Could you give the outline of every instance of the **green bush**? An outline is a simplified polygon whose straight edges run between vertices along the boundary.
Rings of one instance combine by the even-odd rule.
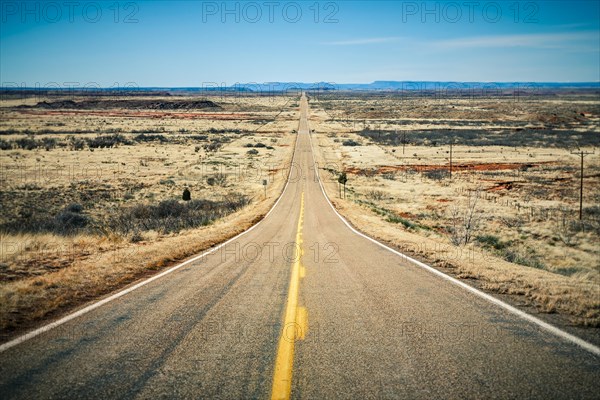
[[[57,233],[65,235],[73,234],[79,231],[87,226],[90,222],[90,218],[78,212],[73,212],[68,210],[64,210],[56,216],[55,221],[55,226],[52,230]]]
[[[506,247],[506,243],[501,241],[498,237],[491,235],[482,235],[477,237],[474,239],[484,247],[491,248],[498,250],[502,250]]]
[[[12,142],[6,140],[0,139],[0,150],[11,150],[13,147]]]
[[[87,143],[89,148],[108,148],[115,147],[122,144],[125,145],[130,145],[133,143],[122,135],[118,134],[114,134],[112,135],[103,135],[95,137],[96,138],[87,139]]]
[[[401,223],[405,228],[410,229],[414,229],[418,227],[417,225],[406,219],[402,217],[395,215],[391,215],[387,217],[387,221],[389,222],[396,223]]]
[[[41,142],[38,141],[32,137],[30,136],[26,136],[28,137],[19,138],[15,140],[16,145],[20,148],[26,150],[33,150],[41,146]]]
[[[438,181],[446,179],[450,177],[450,173],[448,170],[444,169],[439,169],[435,170],[432,170],[423,172],[423,175],[432,180],[434,180]]]

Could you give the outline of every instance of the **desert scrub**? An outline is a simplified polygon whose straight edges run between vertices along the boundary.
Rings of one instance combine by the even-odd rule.
[[[371,211],[380,216],[385,218],[386,221],[391,223],[403,225],[406,229],[412,230],[421,229],[428,230],[432,229],[428,226],[417,223],[409,220],[397,214],[393,211],[379,206],[370,201],[366,200],[355,199],[354,201],[355,203],[368,206],[371,210]]]
[[[111,148],[120,145],[131,145],[135,143],[130,140],[121,134],[115,134],[111,135],[102,135],[91,138],[82,138],[71,136],[65,139],[52,138],[46,137],[38,139],[30,135],[12,140],[4,140],[0,141],[0,150],[20,149],[27,150],[35,150],[39,148],[49,151],[55,149],[56,147],[67,148],[74,150],[81,150],[86,146],[91,149],[102,148]]]
[[[385,199],[386,195],[386,193],[380,190],[371,190],[366,193],[366,197],[372,200],[379,201]]]
[[[89,148],[110,148],[115,147],[119,145],[133,145],[132,141],[128,139],[124,136],[119,134],[115,134],[111,135],[102,135],[91,139],[87,139],[87,143]]]
[[[415,229],[420,226],[400,216],[396,215],[391,215],[386,218],[386,221],[393,223],[398,223],[402,224],[405,228],[410,229]]]
[[[546,269],[546,267],[540,258],[533,249],[529,248],[525,248],[514,246],[502,250],[500,254],[505,260],[513,263],[529,267],[540,269]]]
[[[102,229],[127,235],[133,232],[155,231],[163,233],[175,233],[185,229],[194,228],[210,224],[214,221],[240,209],[249,204],[250,200],[245,196],[233,194],[220,201],[204,200],[193,200],[182,202],[175,200],[165,200],[155,204],[139,204],[134,206],[123,208],[107,219]]]
[[[569,149],[575,142],[580,146],[598,146],[600,142],[600,136],[574,130],[565,130],[557,131],[552,129],[506,128],[493,131],[479,128],[454,130],[442,128],[438,129],[414,129],[409,131],[385,130],[374,130],[367,128],[357,132],[362,137],[383,145],[395,146],[406,141],[413,145],[435,147],[448,145],[450,137],[461,143],[467,143],[471,146],[488,146],[531,147],[543,148],[547,147]]]
[[[19,215],[11,220],[0,225],[0,231],[4,233],[54,233],[58,235],[65,236],[73,235],[89,227],[92,223],[92,219],[84,213],[83,207],[79,204],[70,204],[54,215],[44,210],[37,208],[23,208],[19,211]]]
[[[489,250],[496,255],[501,257],[505,260],[513,263],[529,267],[541,269],[546,269],[546,267],[540,258],[533,249],[526,247],[516,245],[510,241],[502,241],[499,237],[492,235],[483,235],[475,237],[475,242],[485,249]],[[572,272],[565,270],[570,273]]]
[[[177,200],[165,200],[155,203],[146,203],[127,206],[114,210],[111,215],[104,217],[93,217],[87,214],[81,204],[70,204],[54,213],[37,208],[23,208],[11,220],[0,225],[0,232],[13,234],[36,233],[50,233],[62,236],[71,236],[79,234],[88,234],[106,236],[115,235],[126,236],[136,232],[142,232],[152,230],[163,233],[174,233],[187,229],[208,225],[214,221],[240,209],[251,202],[245,195],[231,194],[219,201],[207,200],[193,200],[181,202]]]
[[[496,250],[501,250],[505,248],[506,247],[506,243],[502,242],[501,239],[496,236],[492,235],[480,235],[482,236],[477,236],[475,239],[482,247],[487,248],[492,248]]]
[[[225,187],[227,184],[227,175],[223,173],[217,173],[213,175],[208,177],[207,178],[207,184],[210,186],[218,186]]]

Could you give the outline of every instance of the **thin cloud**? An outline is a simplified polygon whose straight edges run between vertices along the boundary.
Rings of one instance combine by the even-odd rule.
[[[338,41],[325,42],[321,44],[327,45],[340,46],[363,45],[383,43],[396,42],[400,40],[400,37],[381,37],[377,38],[364,38]]]
[[[534,48],[564,48],[582,44],[582,42],[594,41],[598,41],[599,35],[599,31],[588,31],[590,32],[566,33],[523,34],[511,35],[484,36],[460,38],[436,41],[432,43],[435,47],[446,48],[477,48],[481,47],[488,48],[513,48],[517,47]]]
[[[570,29],[583,28],[590,29],[594,29],[595,27],[594,25],[586,23],[569,23],[571,24],[566,24],[554,25],[550,28],[557,29],[563,29],[561,30]],[[596,26],[598,25],[597,23]]]

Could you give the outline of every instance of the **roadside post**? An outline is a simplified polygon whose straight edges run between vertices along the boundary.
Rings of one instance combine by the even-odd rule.
[[[264,188],[264,197],[266,200],[266,195],[267,183],[267,179],[263,179],[262,184]]]

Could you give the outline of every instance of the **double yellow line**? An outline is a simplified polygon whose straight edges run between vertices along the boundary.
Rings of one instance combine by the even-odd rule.
[[[302,232],[304,213],[304,192],[302,192],[301,198],[300,213],[298,221],[296,239],[296,252],[292,269],[282,332],[279,339],[271,396],[272,399],[289,399],[291,392],[294,351],[295,341],[304,339],[308,326],[306,308],[298,306],[298,301],[300,281],[305,275],[305,269],[301,264],[301,257],[303,253],[302,246]]]

